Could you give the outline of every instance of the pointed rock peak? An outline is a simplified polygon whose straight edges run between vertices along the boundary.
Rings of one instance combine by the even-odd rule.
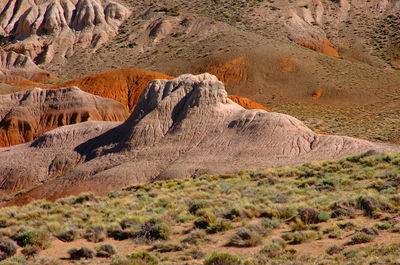
[[[182,112],[183,108],[199,107],[231,102],[229,99],[223,83],[218,80],[216,76],[206,73],[197,75],[185,74],[171,80],[160,79],[152,81],[146,89],[139,100],[138,104],[129,120],[138,121],[152,111],[158,109],[163,109],[162,112],[175,112],[176,113],[179,108]]]

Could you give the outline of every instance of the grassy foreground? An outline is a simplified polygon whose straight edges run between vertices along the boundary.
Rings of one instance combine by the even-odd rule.
[[[374,155],[366,153],[336,161],[314,162],[292,168],[268,169],[264,171],[243,171],[238,174],[204,175],[196,179],[172,180],[131,186],[103,197],[86,194],[61,199],[55,202],[37,201],[22,207],[0,208],[0,264],[112,264],[116,265],[133,264],[195,264],[216,265],[247,264],[251,265],[274,264],[400,264],[400,155],[395,153]]]

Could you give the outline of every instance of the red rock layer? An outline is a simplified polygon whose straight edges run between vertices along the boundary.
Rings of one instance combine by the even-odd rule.
[[[128,68],[130,69],[124,69],[107,72],[98,73],[93,75],[87,76],[50,87],[51,88],[58,88],[63,87],[76,86],[83,90],[83,91],[103,97],[111,98],[118,101],[128,107],[129,111],[132,112],[144,90],[151,81],[155,79],[173,79],[173,77],[164,74],[141,69]]]
[[[257,103],[247,98],[235,95],[229,95],[229,98],[236,103],[247,109],[260,109],[270,112],[272,111]]]

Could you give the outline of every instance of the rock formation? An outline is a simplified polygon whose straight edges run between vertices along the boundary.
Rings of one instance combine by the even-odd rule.
[[[44,90],[36,88],[21,92],[5,95],[0,95],[0,147],[20,144],[34,140],[45,132],[61,126],[92,120],[107,121],[124,121],[130,114],[123,105],[113,100],[103,98],[86,93],[75,87],[70,87],[56,90]]]
[[[337,158],[369,150],[381,151],[392,150],[400,150],[399,146],[379,144],[348,137],[315,134],[297,119],[287,115],[259,110],[247,110],[230,100],[223,84],[214,76],[208,74],[197,75],[183,75],[173,80],[156,80],[150,83],[141,97],[134,111],[126,122],[110,124],[106,122],[86,123],[63,127],[47,133],[31,143],[0,149],[0,185],[2,193],[10,195],[22,188],[28,189],[37,186],[14,200],[11,204],[22,204],[37,198],[53,199],[86,191],[101,194],[132,184],[172,178],[195,177],[205,173],[237,172],[242,169],[261,169],[272,166],[293,165],[307,161]]]
[[[133,111],[141,95],[150,82],[155,79],[172,79],[173,77],[163,74],[146,70],[130,68],[132,69],[124,69],[107,72],[104,72],[87,76],[50,87],[51,88],[58,88],[63,87],[76,86],[83,90],[83,91],[103,97],[111,98],[120,102],[129,108],[130,111]]]
[[[53,81],[57,80],[57,77],[50,73],[41,69],[28,57],[24,55],[16,53],[12,51],[7,52],[0,47],[0,83],[4,83],[11,84],[19,86],[31,86],[35,84],[35,82],[45,83],[49,81]]]
[[[8,50],[12,50],[27,55],[39,64],[52,62],[57,63],[63,63],[65,59],[74,54],[75,51],[80,49],[87,50],[96,50],[111,37],[115,35],[120,24],[130,15],[130,11],[125,7],[118,3],[105,0],[59,0],[51,1],[47,0],[43,1],[25,0],[9,0],[0,13],[0,31],[12,41],[4,47]]]

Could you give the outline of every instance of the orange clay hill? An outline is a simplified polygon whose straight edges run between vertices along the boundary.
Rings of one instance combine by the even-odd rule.
[[[173,79],[173,77],[164,74],[142,69],[128,68],[127,69],[123,69],[106,72],[103,72],[87,76],[49,87],[52,88],[56,88],[76,86],[86,92],[103,97],[111,98],[118,101],[128,107],[129,111],[132,112],[144,90],[151,81],[155,79]]]
[[[35,88],[11,94],[4,95],[0,95],[0,147],[15,145],[31,141],[37,138],[46,132],[62,126],[88,121],[124,121],[129,115],[127,109],[120,103],[111,99],[99,97],[85,92],[76,87],[70,87],[54,90],[44,90],[39,88]]]
[[[264,110],[268,112],[270,112],[272,111],[266,108],[262,105],[255,102],[247,98],[235,95],[229,95],[229,98],[236,103],[247,109],[259,109]]]

